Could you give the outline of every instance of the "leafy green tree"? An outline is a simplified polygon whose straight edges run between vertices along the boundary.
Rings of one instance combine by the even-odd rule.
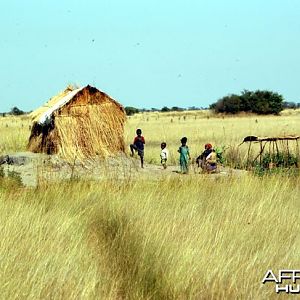
[[[253,91],[243,90],[240,95],[231,94],[220,99],[217,102],[210,105],[210,109],[212,109],[218,113],[230,113],[234,114],[242,111],[245,112],[251,112],[259,114],[279,114],[283,109],[283,96],[277,93],[270,91],[261,91],[259,90],[252,92]]]
[[[259,91],[259,90],[254,92],[253,97],[255,101],[254,101],[252,110],[254,113],[263,114],[279,114],[283,109],[283,96],[273,92],[269,91]]]
[[[240,111],[241,101],[240,97],[236,95],[232,95],[226,99],[227,100],[223,102],[225,112],[228,112],[234,114]]]
[[[243,90],[240,97],[241,99],[240,111],[248,112],[252,111],[253,105],[254,107],[253,98],[253,92],[247,90]]]

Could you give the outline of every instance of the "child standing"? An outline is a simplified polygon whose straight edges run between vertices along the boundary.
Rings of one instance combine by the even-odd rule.
[[[178,151],[180,154],[180,158],[179,158],[181,170],[181,173],[186,174],[188,174],[189,166],[190,155],[188,146],[187,145],[187,138],[185,137],[184,136],[181,140],[181,144],[183,144],[179,147]]]
[[[140,156],[141,162],[141,168],[145,167],[144,166],[144,148],[145,140],[143,136],[142,135],[142,131],[141,129],[137,129],[136,132],[137,135],[134,140],[133,144],[130,145],[131,155],[132,156],[134,155],[134,151],[137,151],[139,156]]]
[[[166,147],[166,143],[164,142],[162,143],[161,144],[161,153],[160,155],[161,159],[161,163],[164,169],[168,168],[167,167],[168,151]]]

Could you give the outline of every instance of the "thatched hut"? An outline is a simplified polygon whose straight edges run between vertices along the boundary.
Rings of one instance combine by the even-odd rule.
[[[33,124],[28,146],[28,151],[52,154],[57,154],[67,159],[82,159],[92,157],[96,155],[103,157],[123,151],[124,151],[124,124],[126,117],[124,109],[121,105],[106,94],[93,87],[89,86],[76,89],[68,88],[63,92],[52,98],[43,106],[31,113],[33,120]]]

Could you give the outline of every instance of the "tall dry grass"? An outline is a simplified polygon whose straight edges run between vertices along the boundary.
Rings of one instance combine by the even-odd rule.
[[[1,184],[0,196],[1,240],[0,244],[1,272],[0,280],[1,296],[5,299],[272,299],[275,295],[273,286],[260,284],[267,269],[277,270],[283,268],[299,269],[299,202],[299,179],[290,179],[282,177],[265,177],[261,179],[249,175],[242,178],[229,178],[214,180],[208,177],[186,176],[175,178],[167,178],[158,182],[140,180],[124,183],[109,181],[100,183],[92,182],[75,182],[44,186],[34,190],[13,188]]]
[[[11,179],[0,178],[0,290],[2,299],[274,299],[274,286],[260,284],[267,269],[299,269],[299,199],[300,185],[299,178],[276,176],[259,178],[254,176],[215,178],[199,175],[178,177],[166,177],[161,180],[132,180],[118,181],[112,176],[106,181],[74,181],[40,186],[35,189],[20,187]],[[130,142],[137,127],[141,127],[146,137],[146,159],[155,163],[159,154],[159,145],[162,139],[167,141],[174,163],[179,140],[182,135],[188,136],[191,150],[194,156],[205,142],[234,145],[247,134],[268,135],[299,133],[299,119],[297,115],[279,117],[207,118],[189,114],[185,119],[175,120],[174,116],[145,114],[130,118],[126,128],[126,141]],[[28,120],[3,118],[0,122],[0,137],[1,153],[24,150],[29,135]]]
[[[31,124],[30,120],[27,116],[19,117],[14,117],[10,116],[8,117],[0,117],[0,155],[5,154],[17,152],[25,151],[28,141],[30,132]]]

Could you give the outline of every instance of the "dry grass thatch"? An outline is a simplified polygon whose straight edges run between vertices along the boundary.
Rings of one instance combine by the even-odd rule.
[[[104,93],[91,86],[87,86],[81,89],[73,90],[69,88],[63,92],[49,100],[45,105],[32,113],[33,124],[28,146],[28,150],[34,152],[40,152],[50,154],[57,154],[67,159],[82,159],[98,155],[104,157],[124,151],[124,124],[126,117],[124,109],[121,105]]]
[[[298,141],[296,140],[300,139],[300,136],[290,135],[286,136],[270,137],[262,137],[252,136],[248,136],[244,138],[243,143],[246,142],[270,142],[283,141],[287,141],[291,140],[292,141]]]

